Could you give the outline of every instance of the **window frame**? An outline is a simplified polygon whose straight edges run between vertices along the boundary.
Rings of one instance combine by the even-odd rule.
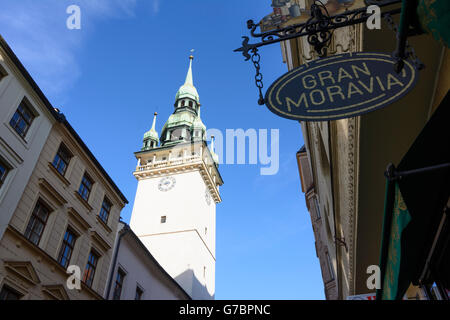
[[[329,252],[326,252],[326,262],[328,269],[329,277],[329,281],[333,281],[335,280],[335,276],[333,267],[330,255],[329,256]]]
[[[25,139],[28,132],[37,116],[33,109],[33,108],[28,100],[24,97],[17,107],[16,110],[11,118],[9,122],[10,127],[23,139]],[[19,126],[18,125],[22,119],[23,122],[25,122],[26,126],[25,130],[21,131],[18,130]],[[25,119],[24,112],[25,111],[29,113],[30,118],[29,120]],[[18,119],[17,119],[14,124],[13,121],[16,116],[17,113],[18,115]],[[21,107],[24,111],[21,111],[20,109]]]
[[[112,210],[113,206],[112,202],[105,196],[103,200],[101,208],[99,213],[99,217],[103,223],[107,224]],[[107,209],[104,207],[105,202],[109,204],[109,210],[105,210]],[[106,212],[106,217],[104,220],[103,216],[105,216],[104,212]]]
[[[118,267],[115,283],[113,291],[113,300],[120,300],[122,292],[124,282],[125,276],[126,278],[126,273],[122,268]],[[120,275],[120,279],[119,277]]]
[[[51,212],[54,211],[39,197],[35,204],[28,222],[24,235],[28,240],[37,246],[39,246],[43,234]],[[47,211],[45,219],[42,219],[38,214],[42,208]],[[36,221],[42,225],[42,229],[38,234],[36,231]],[[38,235],[37,243],[31,239],[34,234]]]
[[[0,64],[0,82],[9,75],[5,68]]]
[[[78,194],[82,197],[80,198],[84,199],[87,203],[91,194],[94,183],[94,181],[91,177],[86,171],[83,175],[80,185],[78,189]],[[88,188],[84,181],[85,181],[85,178],[89,183],[90,181],[90,187]],[[84,197],[83,192],[85,190],[87,190],[87,194],[86,198]],[[82,192],[82,188],[83,186],[83,190]]]
[[[144,294],[144,290],[138,285],[136,285],[135,299],[133,300],[140,300],[138,301],[142,300],[143,294]]]
[[[93,284],[97,267],[101,256],[100,255],[96,250],[92,249],[91,250],[89,254],[84,273],[83,277],[83,281],[87,286],[91,288]],[[91,257],[95,258],[93,262],[91,261]],[[89,272],[92,271],[91,273]]]
[[[321,215],[319,203],[317,197],[314,197],[314,201],[315,213],[316,220],[317,220],[321,219]]]
[[[61,143],[56,154],[55,155],[52,162],[53,167],[63,176],[65,176],[68,167],[73,156],[73,155],[64,143]],[[67,159],[65,159],[60,155],[60,151],[62,151],[66,153],[67,157]],[[65,166],[63,172],[61,172],[59,168],[61,163],[62,162]],[[56,164],[54,163],[57,162]]]
[[[58,261],[59,265],[66,269],[69,266],[75,246],[78,235],[69,225],[66,229],[60,249],[58,256]],[[72,244],[70,243],[66,240],[66,236],[69,232],[73,235],[72,240],[73,238],[73,242]],[[70,252],[68,257],[65,257],[64,254],[65,250],[67,246],[70,248]],[[63,260],[64,257],[66,261],[65,265],[62,264]]]
[[[6,301],[21,300],[21,299],[24,295],[17,290],[6,284],[3,284],[2,288],[0,290],[0,301]],[[16,299],[9,299],[7,298],[9,294],[12,294],[16,296],[18,298]],[[6,291],[6,295],[5,293]]]
[[[4,169],[3,173],[1,173],[1,169],[0,170],[0,189],[1,189],[5,182],[9,173],[10,173],[11,169],[12,169],[10,165],[0,157],[0,168],[1,168],[5,168]]]

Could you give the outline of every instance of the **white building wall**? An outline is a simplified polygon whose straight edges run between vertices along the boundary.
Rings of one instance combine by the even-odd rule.
[[[207,188],[198,170],[195,171],[170,175],[176,179],[176,184],[171,190],[163,192],[158,189],[158,185],[163,176],[139,180],[130,226],[153,255],[165,269],[185,290],[194,299],[213,299],[215,290],[215,203],[212,198],[208,206],[205,194]],[[161,223],[162,215],[167,217],[166,223]]]
[[[0,48],[0,64],[7,71],[8,75],[0,81],[0,158],[9,165],[11,169],[7,176],[4,184],[0,189],[0,239],[2,238],[5,230],[14,212],[31,175],[54,121],[46,107],[40,100],[32,89],[15,68],[4,52]],[[37,115],[27,133],[24,139],[17,134],[9,124],[11,119],[24,97],[26,97]]]
[[[177,286],[158,268],[156,264],[152,263],[142,248],[128,235],[123,238],[118,249],[117,262],[114,267],[111,288],[107,299],[112,299],[117,272],[119,267],[126,273],[122,289],[121,300],[134,300],[137,286],[143,290],[142,300],[178,300],[187,298]]]

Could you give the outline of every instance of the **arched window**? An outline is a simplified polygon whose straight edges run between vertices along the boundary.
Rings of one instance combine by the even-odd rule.
[[[189,107],[193,108],[191,107],[193,107],[193,102],[191,101],[189,101]]]

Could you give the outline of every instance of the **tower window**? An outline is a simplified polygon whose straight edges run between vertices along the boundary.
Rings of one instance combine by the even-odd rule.
[[[193,102],[191,101],[189,101],[189,107],[193,108],[191,107],[193,107]]]
[[[161,223],[166,223],[167,219],[167,217],[165,216],[161,216]]]

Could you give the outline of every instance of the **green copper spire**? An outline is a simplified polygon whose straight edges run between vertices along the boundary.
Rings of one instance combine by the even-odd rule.
[[[189,57],[190,61],[188,72],[186,78],[185,83],[181,86],[176,95],[176,99],[177,101],[180,99],[185,98],[189,98],[195,100],[198,104],[199,102],[199,96],[197,91],[193,83],[192,66],[192,62],[194,58],[192,55]]]
[[[159,142],[159,136],[155,128],[156,122],[157,113],[155,111],[154,116],[153,122],[152,124],[152,128],[147,132],[144,135],[143,141],[144,143],[142,150],[148,150],[157,146]]]

